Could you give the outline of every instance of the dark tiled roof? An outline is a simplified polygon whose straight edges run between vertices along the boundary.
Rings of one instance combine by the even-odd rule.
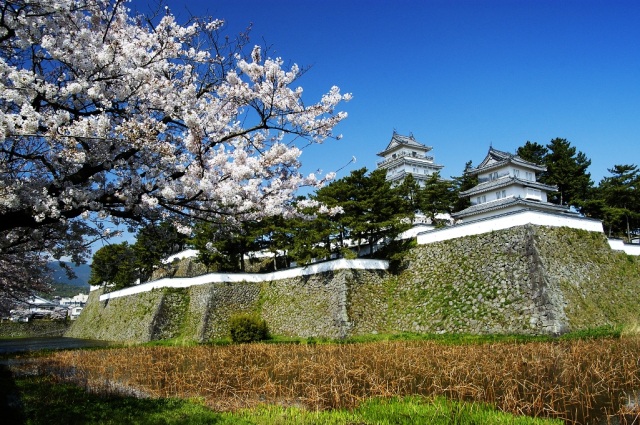
[[[401,146],[414,147],[425,151],[426,152],[432,150],[432,147],[423,144],[417,141],[412,134],[408,136],[400,135],[394,131],[391,140],[385,149],[377,154],[379,156],[383,156],[391,149],[394,142]]]
[[[514,154],[498,150],[490,147],[489,152],[483,161],[475,168],[468,170],[465,174],[474,175],[486,171],[504,166],[511,163],[523,166],[524,168],[528,168],[539,171],[545,171],[546,167],[527,161]],[[492,159],[494,162],[489,164]]]
[[[508,197],[498,200],[473,205],[459,212],[452,214],[452,217],[457,218],[461,218],[476,214],[502,209],[507,207],[519,205],[541,210],[552,211],[558,213],[562,213],[575,214],[570,212],[568,207],[554,204],[528,200],[521,198]]]

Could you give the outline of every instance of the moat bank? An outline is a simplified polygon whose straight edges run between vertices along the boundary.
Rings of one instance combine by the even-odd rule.
[[[171,338],[204,341],[227,336],[229,315],[240,312],[255,312],[266,320],[273,334],[289,336],[338,338],[375,333],[413,332],[426,333],[491,333],[552,334],[607,325],[638,324],[640,299],[640,260],[611,249],[602,233],[565,228],[526,225],[509,229],[419,246],[410,251],[401,272],[395,274],[385,271],[357,270],[338,270],[312,275],[264,282],[208,283],[181,289],[166,288],[103,301],[99,301],[99,291],[92,292],[87,307],[65,335],[72,337],[137,342]]]
[[[10,322],[8,321],[0,323],[0,338],[20,338],[43,337],[61,337],[68,330],[70,323],[66,321],[38,320],[34,320],[25,323],[21,322]]]

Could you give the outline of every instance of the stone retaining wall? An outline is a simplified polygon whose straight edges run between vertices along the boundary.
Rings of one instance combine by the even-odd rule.
[[[201,341],[224,337],[228,334],[228,318],[236,312],[256,312],[265,319],[273,334],[292,336],[340,338],[355,335],[403,332],[434,333],[454,332],[461,333],[557,334],[573,330],[609,325],[638,324],[640,299],[640,259],[610,248],[603,233],[568,228],[527,225],[419,246],[408,253],[401,272],[394,274],[384,271],[360,270],[338,270],[266,282],[209,283],[182,289],[164,288],[101,302],[93,292],[88,305],[67,335],[71,336],[122,341],[145,341],[157,339],[178,338]]]
[[[231,315],[244,312],[260,314],[267,322],[272,333],[289,336],[342,338],[351,334],[353,325],[350,321],[348,311],[349,295],[351,288],[364,286],[379,285],[386,271],[349,270],[338,270],[319,274],[269,282],[210,283],[184,288],[165,288],[99,301],[101,291],[93,291],[85,309],[66,335],[72,337],[101,339],[124,342],[135,342],[179,338],[201,342],[225,337],[229,335],[228,323]]]

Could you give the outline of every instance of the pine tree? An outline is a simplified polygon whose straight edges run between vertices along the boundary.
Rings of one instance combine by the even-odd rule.
[[[291,259],[299,264],[308,264],[312,262],[330,258],[332,247],[331,242],[332,238],[331,223],[329,217],[320,213],[315,219],[311,220],[303,218],[294,218],[287,220],[287,227],[292,236],[292,243],[288,250],[288,254]],[[300,212],[311,215],[316,213],[316,209],[304,209]]]
[[[141,229],[136,236],[136,243],[132,246],[135,257],[136,265],[143,281],[150,278],[155,268],[161,264],[163,259],[170,255],[183,250],[187,240],[187,235],[179,233],[173,225],[167,222],[162,222],[158,224],[151,223]]]
[[[462,176],[458,177],[452,177],[452,195],[453,199],[451,212],[456,212],[461,211],[467,208],[472,204],[468,196],[461,197],[460,193],[474,187],[478,184],[478,179],[477,175],[470,175],[466,173],[473,168],[472,161],[470,160],[466,162]]]
[[[261,227],[262,233],[259,237],[257,242],[260,248],[269,251],[273,256],[273,269],[278,271],[278,258],[285,268],[289,267],[288,252],[293,248],[294,240],[294,235],[291,230],[291,219],[288,220],[281,216],[275,216],[261,220]]]
[[[440,214],[452,213],[454,202],[458,200],[455,199],[457,194],[454,188],[454,183],[440,178],[439,171],[429,177],[425,182],[425,184],[420,193],[420,203],[422,212],[428,217],[437,225],[436,216]]]
[[[313,198],[330,207],[339,206],[343,209],[342,213],[329,218],[332,225],[331,229],[332,239],[342,253],[346,254],[346,240],[348,239],[357,244],[358,255],[362,250],[362,244],[376,245],[380,242],[391,240],[411,225],[412,212],[408,210],[399,190],[392,187],[390,182],[386,180],[386,170],[378,169],[368,174],[366,167],[353,171],[347,176],[320,189]]]
[[[603,179],[598,186],[598,193],[604,202],[604,206],[601,210],[601,217],[605,223],[609,228],[609,233],[620,234],[625,234],[629,242],[633,233],[637,233],[640,226],[640,170],[634,165],[616,165],[608,170],[612,175]]]
[[[106,245],[95,252],[92,260],[90,277],[88,283],[94,286],[105,286],[113,290],[117,290],[134,285],[138,277],[138,272],[136,267],[135,252],[127,242],[122,243]]]
[[[379,243],[385,244],[389,241],[394,239],[397,235],[411,226],[412,219],[414,214],[404,208],[403,201],[397,189],[393,188],[390,182],[386,180],[386,170],[382,169],[376,169],[369,175],[367,191],[365,196],[367,209],[364,217],[367,222],[367,233],[369,245],[372,247]]]
[[[516,154],[521,158],[527,161],[540,165],[546,165],[546,158],[549,153],[547,147],[536,142],[527,141],[525,144],[517,149]]]
[[[549,151],[545,158],[545,164],[547,168],[547,177],[540,180],[544,183],[557,185],[558,190],[549,194],[549,201],[562,205],[571,205],[579,207],[583,203],[588,200],[593,183],[587,170],[591,163],[584,153],[580,152],[576,152],[576,148],[572,146],[566,139],[557,138],[552,140],[547,146]]]
[[[212,223],[199,223],[194,230],[194,237],[189,241],[199,252],[197,260],[210,270],[227,271],[246,271],[245,254],[254,251],[258,248],[258,241],[261,231],[260,223],[247,221],[233,227]]]
[[[411,173],[410,173],[405,176],[403,180],[395,189],[397,193],[402,199],[404,202],[404,209],[412,214],[412,221],[416,213],[420,212],[420,205],[419,198],[420,186]]]

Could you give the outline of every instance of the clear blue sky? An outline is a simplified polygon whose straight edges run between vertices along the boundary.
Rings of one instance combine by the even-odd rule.
[[[374,170],[378,158],[375,154],[385,148],[395,128],[401,134],[413,133],[418,140],[432,147],[436,162],[444,165],[442,176],[460,175],[467,159],[479,164],[490,146],[512,152],[528,140],[546,144],[554,137],[566,138],[593,161],[589,171],[596,184],[614,164],[640,164],[640,1],[550,0],[421,0],[344,0],[340,1],[252,0],[168,0],[169,9],[182,20],[192,15],[209,15],[226,20],[228,30],[234,34],[252,23],[251,44],[272,45],[270,54],[312,69],[300,80],[306,102],[314,102],[334,84],[355,97],[343,106],[350,117],[336,129],[345,137],[340,141],[330,141],[305,151],[302,158],[304,172],[337,170],[355,155],[358,162],[346,168],[339,176],[364,166]],[[148,0],[135,0],[131,7],[145,8]]]

